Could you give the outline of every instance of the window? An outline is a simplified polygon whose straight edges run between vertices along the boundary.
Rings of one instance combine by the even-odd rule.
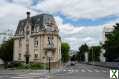
[[[34,54],[34,59],[37,59],[38,58],[38,54]]]
[[[18,60],[21,60],[21,53],[19,53],[18,56]]]
[[[52,36],[48,36],[48,47],[50,48],[54,47],[53,38]]]
[[[38,49],[34,49],[34,59],[37,59],[38,57]]]
[[[22,39],[20,37],[19,42],[19,48],[23,47],[22,46]]]
[[[34,39],[34,47],[38,47],[38,38],[36,36]]]

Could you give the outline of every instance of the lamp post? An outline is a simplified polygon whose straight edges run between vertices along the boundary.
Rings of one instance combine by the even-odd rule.
[[[94,64],[94,59],[93,56],[94,58],[93,51],[93,47],[92,49],[92,64]]]
[[[48,63],[50,64],[48,64],[49,66],[48,69],[50,73],[51,67],[51,63],[52,51],[50,50],[47,51]]]
[[[44,65],[44,72],[46,68],[45,59],[46,57],[45,56],[43,57],[44,63],[43,67]]]

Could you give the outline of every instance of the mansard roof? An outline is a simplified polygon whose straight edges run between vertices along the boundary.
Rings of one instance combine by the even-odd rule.
[[[55,24],[55,21],[52,15],[48,14],[42,14],[38,15],[30,17],[30,24],[32,29],[30,30],[32,30],[36,27],[40,27],[38,28],[42,30],[43,29],[44,29],[46,24],[50,21],[54,22]],[[22,19],[24,20],[20,20],[18,24],[17,29],[15,34],[19,34],[20,31],[24,31],[24,28],[26,24],[27,20],[28,19]]]

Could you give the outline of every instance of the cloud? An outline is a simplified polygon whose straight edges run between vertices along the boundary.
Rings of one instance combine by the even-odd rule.
[[[89,46],[98,45],[101,43],[99,42],[103,42],[104,38],[103,39],[104,35],[103,32],[105,25],[106,27],[110,26],[109,27],[113,25],[117,22],[119,22],[119,19],[114,20],[111,22],[106,24],[95,26],[75,26],[69,23],[65,24],[63,23],[63,19],[61,17],[57,16],[55,16],[55,19],[60,30],[60,34],[62,38],[62,41],[67,42],[70,44],[72,50],[73,49],[78,50],[78,49],[82,44],[87,43]]]
[[[33,0],[12,0],[12,3],[19,5],[17,4],[30,8],[32,6]]]
[[[90,18],[92,19],[104,17],[114,15],[119,15],[119,0],[72,0],[74,1],[70,0],[66,1],[62,0],[42,0],[44,1],[40,1],[37,5],[33,7],[34,9],[41,10],[45,12],[57,13],[60,12],[69,17],[78,18],[78,19],[81,18]]]
[[[1,27],[0,25],[0,31],[11,28],[12,29],[16,29],[16,27],[18,23],[19,20],[25,18],[26,16],[25,12],[27,11],[27,8],[16,4],[14,3],[2,2],[0,6],[0,21],[1,19],[0,23]],[[37,14],[37,12],[31,11],[32,12],[32,16],[33,15]]]
[[[38,5],[31,7],[31,14],[34,15],[38,14],[39,13],[35,10],[34,12],[34,9],[41,10],[45,12],[49,12],[56,13],[60,11],[61,12],[67,16],[69,17],[78,18],[98,18],[111,15],[118,15],[118,7],[116,7],[118,3],[118,1],[116,1],[110,2],[113,0],[111,0],[107,2],[107,0],[73,0],[69,0],[65,2],[64,0],[42,0],[42,2],[39,2]],[[102,35],[104,34],[102,34],[104,26],[106,26],[114,24],[119,21],[119,19],[115,20],[114,20],[111,22],[110,23],[97,26],[74,26],[74,25],[70,23],[65,23],[64,25],[63,19],[59,16],[55,16],[56,21],[59,29],[60,29],[60,34],[62,38],[62,41],[68,42],[71,46],[72,49],[76,49],[77,50],[80,45],[86,43],[89,45],[95,45],[99,44],[99,42],[103,40]],[[15,31],[19,20],[25,18],[26,16],[25,11],[26,13],[28,5],[32,3],[31,0],[30,1],[29,0],[0,0],[0,32],[6,31],[7,29],[11,29]],[[107,3],[105,5],[103,4],[101,7],[101,3]],[[10,1],[12,2],[10,3],[9,1]],[[27,3],[28,1],[29,1],[29,3]]]
[[[12,3],[7,0],[0,0],[0,33],[3,32],[5,32],[9,29],[13,30],[15,32],[16,29],[18,24],[19,20],[25,18],[26,17],[26,13],[25,13],[27,10],[27,8],[23,6],[19,5],[15,3]],[[31,11],[31,16],[32,16],[37,14],[38,13],[32,10]],[[0,40],[3,39],[3,36],[0,36]]]

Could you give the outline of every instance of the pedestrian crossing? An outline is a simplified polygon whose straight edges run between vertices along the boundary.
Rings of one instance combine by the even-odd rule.
[[[0,79],[49,79],[49,75],[47,73],[39,72],[30,72],[28,73],[21,73],[17,74],[19,73],[16,74],[7,76],[8,75],[0,75]]]
[[[104,73],[109,72],[107,70],[103,70],[93,69],[74,69],[70,68],[72,69],[67,69],[57,70],[57,72],[84,72],[82,73],[86,72],[93,73],[93,72],[98,73],[103,72]]]
[[[43,72],[37,71],[33,71],[35,72],[22,73],[18,73],[11,75],[13,74],[8,75],[8,74],[6,75],[2,74],[4,75],[0,75],[0,79],[49,79],[50,78],[48,74],[48,72],[45,72],[41,71]],[[56,71],[56,75],[72,74],[72,73],[76,74],[74,73],[85,73],[83,74],[88,73],[102,73],[102,72],[106,74],[107,72],[108,74],[108,70],[99,69],[95,69],[83,68],[76,69],[72,68],[66,68],[62,69],[50,70],[52,71],[50,72],[55,74]]]
[[[38,73],[27,73],[29,74],[18,75],[10,77],[12,79],[49,79],[49,76],[45,74],[46,75],[42,75]]]

